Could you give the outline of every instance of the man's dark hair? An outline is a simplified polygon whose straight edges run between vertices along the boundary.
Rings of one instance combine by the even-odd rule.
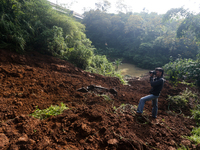
[[[161,77],[162,75],[163,77],[164,71],[161,67],[157,67],[156,69],[155,67],[155,71],[163,72],[162,73]]]

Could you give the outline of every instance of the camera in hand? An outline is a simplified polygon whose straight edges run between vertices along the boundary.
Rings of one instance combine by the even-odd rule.
[[[156,75],[156,71],[154,69],[153,71],[149,71],[149,75],[150,74]]]

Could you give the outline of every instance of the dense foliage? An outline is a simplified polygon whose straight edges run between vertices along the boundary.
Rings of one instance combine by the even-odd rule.
[[[64,57],[70,61],[74,62],[77,66],[83,68],[88,65],[88,60],[93,54],[93,48],[91,45],[91,41],[89,41],[84,33],[85,26],[71,17],[70,14],[66,15],[55,11],[51,6],[47,0],[8,0],[2,0],[0,3],[0,15],[1,19],[0,24],[0,48],[13,49],[20,52],[31,50],[36,50],[42,53],[46,54],[55,55],[59,55]]]
[[[167,64],[164,67],[164,68],[166,72],[169,76],[171,81],[173,81],[175,82],[180,79],[180,80],[184,80],[183,79],[196,81],[196,85],[200,86],[200,54],[198,54],[196,58],[191,59],[187,59],[179,58],[174,61],[171,58],[171,61]],[[198,46],[199,48],[200,36],[199,32],[200,26],[199,27],[200,18],[200,14],[195,15],[187,11],[182,8],[178,8],[180,9],[172,9],[167,12],[164,17],[164,20],[168,20],[182,17],[184,18],[182,22],[179,25],[176,32],[179,39],[185,39],[189,34],[187,33],[190,33],[190,38],[188,38],[188,40],[195,39],[196,43]],[[192,48],[190,48],[188,52],[188,56],[190,53],[195,54]]]
[[[173,56],[173,58],[177,58],[179,53],[184,59],[184,64],[187,61],[197,63],[195,59],[198,52],[199,26],[198,27],[199,15],[194,15],[182,9],[174,9],[169,11],[163,16],[156,13],[149,13],[144,11],[140,13],[134,13],[126,11],[126,13],[119,11],[118,15],[106,13],[110,6],[109,3],[96,5],[98,9],[85,12],[83,22],[86,26],[86,32],[84,25],[75,19],[68,13],[61,13],[56,11],[52,8],[47,0],[0,0],[0,48],[8,49],[12,49],[18,52],[23,52],[33,50],[35,50],[41,53],[56,56],[69,61],[79,67],[95,73],[111,76],[119,76],[121,77],[119,73],[116,73],[111,63],[109,63],[106,57],[117,59],[122,58],[127,61],[135,64],[140,67],[145,68],[152,69],[158,66],[161,66],[169,62],[169,56]],[[184,19],[175,19],[168,21],[179,12],[184,15]],[[177,67],[173,77],[184,75],[184,73],[187,73],[186,69],[181,73],[177,72]],[[192,78],[199,81],[199,77],[195,75]],[[185,75],[189,77],[192,76],[191,73]],[[164,68],[170,68],[171,63],[170,64]],[[198,72],[198,69],[194,70]]]
[[[65,13],[54,10],[50,4],[47,0],[1,0],[0,3],[0,48],[9,49],[22,53],[28,51],[37,51],[41,53],[55,56],[67,60],[75,65],[80,68],[85,69],[94,73],[98,73],[103,75],[118,76],[122,78],[119,73],[116,73],[112,64],[108,62],[107,58],[103,56],[94,55],[95,48],[91,44],[92,42],[86,37],[85,30],[85,26],[79,21],[74,19],[71,15],[68,10],[58,6],[65,11]]]
[[[191,58],[195,59],[198,51],[198,46],[196,43],[194,33],[190,31],[185,32],[184,37],[176,38],[176,32],[178,27],[183,21],[183,19],[180,19],[168,21],[169,20],[163,18],[163,15],[159,15],[156,13],[149,13],[144,11],[140,13],[134,13],[130,12],[125,14],[125,13],[120,12],[117,14],[110,14],[100,10],[101,9],[91,10],[89,12],[85,12],[85,16],[83,22],[86,26],[86,33],[97,49],[96,54],[103,54],[111,58],[125,58],[122,60],[125,60],[135,64],[140,67],[145,68],[152,69],[158,66],[162,66],[169,62],[169,57],[172,56],[177,59],[179,53],[184,58]]]
[[[169,79],[175,83],[180,80],[184,80],[195,81],[197,86],[200,86],[200,54],[198,54],[196,59],[184,59],[180,57],[174,61],[172,59],[169,63],[164,66],[164,68],[169,77]],[[187,11],[182,8],[178,8],[176,9],[172,9],[167,12],[164,17],[164,20],[170,20],[177,19],[181,17],[184,18],[183,20],[179,25],[176,31],[178,39],[179,38],[184,38],[188,36],[188,33],[190,33],[190,37],[193,35],[192,37],[196,40],[196,44],[200,44],[200,14],[195,15]],[[192,111],[193,118],[195,119],[197,126],[197,127],[192,130],[192,136],[188,137],[188,139],[197,144],[200,143],[200,109],[199,100],[197,99],[194,101],[196,102],[196,106]],[[181,106],[185,106],[183,105],[188,102],[188,99],[193,99],[197,95],[193,95],[191,91],[190,94],[179,95],[172,97],[168,97],[176,104],[180,104]],[[190,49],[190,53],[194,53],[192,50],[194,49]],[[187,39],[191,41],[191,38]]]
[[[123,84],[125,84],[125,80],[124,82],[123,77],[118,70],[116,70],[112,63],[110,63],[107,59],[105,55],[101,56],[103,55],[94,55],[91,60],[91,61],[90,65],[86,68],[86,71],[93,73],[101,74],[101,75],[113,77],[118,77]]]
[[[174,61],[171,61],[163,67],[168,76],[171,81],[177,82],[178,79],[185,80],[191,80],[196,81],[197,85],[200,86],[200,66],[199,59],[195,60],[189,59],[185,59],[179,58]]]

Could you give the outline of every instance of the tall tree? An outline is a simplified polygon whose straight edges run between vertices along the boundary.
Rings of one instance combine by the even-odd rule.
[[[118,14],[111,14],[98,10],[92,10],[85,13],[85,17],[83,22],[86,26],[86,33],[93,43],[97,49],[97,53],[104,54],[112,58],[113,59],[122,58],[143,68],[148,68],[148,69],[163,65],[168,62],[171,54],[175,58],[181,55],[185,58],[193,58],[196,56],[198,49],[197,45],[195,42],[194,34],[191,31],[184,35],[186,36],[179,39],[176,37],[177,29],[184,19],[180,17],[171,21],[162,22],[163,16],[156,13],[150,13],[143,11],[140,13],[134,13],[130,12],[126,13],[119,12]],[[183,10],[183,14],[187,14]],[[175,18],[175,15],[172,16]]]
[[[99,0],[99,2],[95,3],[96,9],[100,10],[101,11],[106,12],[110,9],[111,5],[111,3],[107,0]]]
[[[122,12],[120,13],[125,13],[125,14],[129,12],[131,12],[132,8],[125,3],[125,0],[117,0],[116,5],[116,9],[117,7],[116,11],[119,13]]]

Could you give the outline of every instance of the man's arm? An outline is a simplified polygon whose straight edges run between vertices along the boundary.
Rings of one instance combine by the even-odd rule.
[[[163,84],[163,79],[161,77],[159,80],[153,81],[153,77],[150,77],[150,83],[152,87],[159,86],[157,85]]]

